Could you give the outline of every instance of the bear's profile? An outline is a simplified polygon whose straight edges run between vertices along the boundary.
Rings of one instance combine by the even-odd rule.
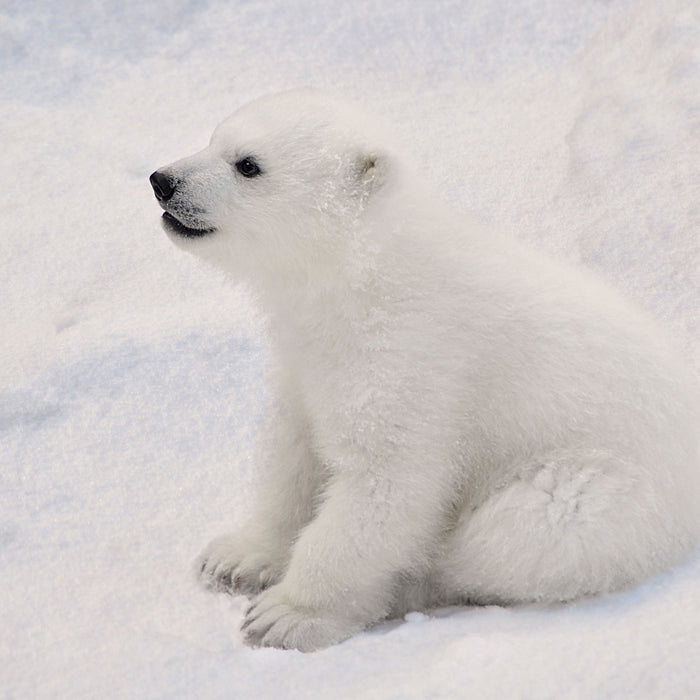
[[[587,273],[558,265],[448,210],[393,144],[391,132],[340,100],[310,89],[263,97],[238,111],[216,129],[207,149],[154,172],[150,178],[170,237],[181,246],[250,285],[269,319],[276,404],[265,437],[265,484],[252,519],[237,533],[215,540],[203,554],[197,570],[206,586],[256,596],[242,626],[248,643],[311,651],[336,643],[379,621],[417,609],[463,603],[559,602],[626,587],[678,561],[694,544],[698,530],[698,447],[694,393],[679,361],[648,319]]]

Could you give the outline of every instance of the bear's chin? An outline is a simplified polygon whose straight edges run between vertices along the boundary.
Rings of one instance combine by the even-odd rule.
[[[192,228],[185,225],[167,211],[162,215],[161,222],[162,226],[166,232],[171,236],[189,238],[199,238],[213,233],[217,230],[214,228]]]

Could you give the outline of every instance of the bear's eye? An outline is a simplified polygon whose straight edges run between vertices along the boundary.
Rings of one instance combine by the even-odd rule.
[[[260,174],[261,172],[260,168],[252,158],[243,158],[235,163],[235,166],[239,173],[245,177],[250,178],[254,177]]]

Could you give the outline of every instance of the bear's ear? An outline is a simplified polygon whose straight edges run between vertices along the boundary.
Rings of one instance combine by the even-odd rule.
[[[386,181],[389,169],[389,159],[387,154],[377,151],[366,151],[359,154],[356,160],[356,168],[355,170],[358,181],[360,192],[363,197],[369,197],[384,185]]]

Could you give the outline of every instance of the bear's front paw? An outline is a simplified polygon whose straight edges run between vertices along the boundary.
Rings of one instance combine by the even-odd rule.
[[[195,564],[196,574],[205,587],[214,591],[233,593],[240,593],[251,596],[257,594],[280,579],[282,574],[282,568],[279,562],[274,561],[275,557],[268,552],[247,542],[245,536],[233,535],[226,535],[212,541]]]
[[[251,646],[266,646],[310,652],[319,650],[344,640],[361,629],[362,625],[357,624],[323,613],[293,605],[280,584],[270,588],[259,595],[248,610],[242,628],[246,643]]]

